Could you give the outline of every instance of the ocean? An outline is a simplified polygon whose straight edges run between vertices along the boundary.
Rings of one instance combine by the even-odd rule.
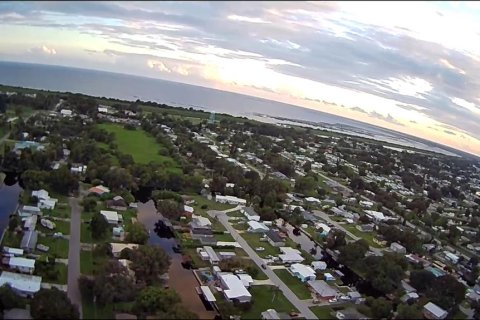
[[[217,113],[225,113],[237,116],[243,116],[265,122],[274,122],[279,123],[278,119],[269,118],[262,115],[329,124],[333,125],[354,127],[362,130],[340,130],[340,132],[361,136],[412,147],[453,155],[451,152],[416,141],[406,135],[343,117],[319,111],[283,103],[245,95],[208,88],[163,80],[108,72],[56,66],[0,61],[0,84],[14,86],[55,91],[78,93],[100,97],[114,98],[131,101],[140,100],[167,104],[174,106],[189,107]]]

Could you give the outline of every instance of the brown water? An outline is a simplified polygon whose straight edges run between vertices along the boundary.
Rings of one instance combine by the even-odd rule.
[[[168,285],[180,295],[183,305],[187,307],[189,311],[197,314],[200,319],[214,319],[216,313],[213,311],[207,311],[195,288],[200,285],[194,275],[192,270],[186,269],[182,266],[182,256],[174,252],[172,248],[176,243],[176,238],[168,239],[159,237],[154,231],[155,223],[162,217],[157,211],[152,200],[145,203],[138,203],[138,221],[142,223],[149,231],[150,237],[148,243],[152,245],[159,245],[168,253],[171,258],[171,264],[169,270],[169,276]]]

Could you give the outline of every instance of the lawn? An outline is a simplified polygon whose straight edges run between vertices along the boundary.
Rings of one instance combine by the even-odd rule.
[[[297,311],[295,307],[287,300],[281,291],[274,292],[274,286],[254,286],[249,290],[252,296],[252,305],[251,309],[246,312],[242,314],[241,319],[261,319],[261,313],[268,309],[274,309],[278,312],[285,313],[289,313],[293,311]]]
[[[80,253],[80,270],[82,274],[88,275],[92,275],[93,273],[93,256],[91,251],[87,251],[81,250]]]
[[[314,306],[316,307],[311,307],[310,310],[320,319],[335,319],[331,314],[331,313],[333,310],[328,306]]]
[[[49,283],[63,284],[67,284],[68,278],[68,267],[62,263],[55,263],[54,268],[59,271],[58,272],[58,278],[55,279],[51,279],[45,275],[40,273],[35,273],[36,275],[41,276],[43,281]]]
[[[22,235],[21,233],[17,233],[15,234],[7,229],[6,228],[5,232],[1,245],[4,246],[16,248],[19,248],[21,243]]]
[[[233,208],[235,207],[234,205],[219,203],[212,200],[209,200],[199,195],[189,195],[187,196],[195,200],[195,204],[191,205],[194,209],[195,214],[196,214],[208,217],[208,215],[205,211],[212,210],[217,210],[221,211]],[[205,209],[200,208],[204,205],[208,207]]]
[[[344,228],[349,231],[354,235],[358,237],[362,238],[368,242],[370,246],[374,247],[375,248],[382,248],[384,247],[379,245],[373,241],[374,235],[375,234],[374,232],[368,233],[362,232],[357,229],[356,229],[355,225],[351,224],[349,225],[343,225]]]
[[[114,318],[113,311],[113,305],[109,304],[103,307],[101,307],[93,303],[92,299],[89,299],[85,297],[82,297],[82,304],[83,318],[86,319],[112,319]]]
[[[300,300],[309,299],[313,298],[306,284],[301,282],[300,280],[296,278],[287,271],[288,270],[282,269],[276,269],[278,270],[274,270],[274,271],[281,280],[295,293]]]
[[[42,244],[47,246],[50,248],[48,252],[48,254],[53,254],[57,256],[55,257],[62,258],[68,258],[69,243],[68,240],[60,238],[47,237],[39,236],[38,239],[38,244]],[[41,251],[37,253],[41,254]]]
[[[46,215],[62,218],[70,218],[71,212],[69,205],[66,203],[60,203],[60,202],[54,207],[56,208],[50,211],[46,211]]]
[[[222,234],[214,234],[214,236],[217,241],[230,242],[234,242],[235,240],[231,234],[229,233],[224,233]]]
[[[70,234],[70,223],[65,221],[60,221],[51,219],[54,224],[55,222],[56,227],[52,230],[48,229],[44,227],[39,223],[37,223],[37,225],[36,229],[41,232],[47,234],[52,234],[56,232],[60,232],[64,235],[66,235]]]
[[[266,250],[262,251],[256,251],[259,256],[263,258],[264,258],[269,255],[276,255],[280,254],[280,250],[278,248],[274,247],[271,245],[266,241],[260,241],[261,235],[259,234],[246,232],[241,234],[241,235],[248,244],[255,250],[256,247],[262,247]]]
[[[105,124],[99,124],[98,127],[106,130],[106,131],[114,133],[115,137],[115,142],[118,146],[119,151],[123,153],[132,155],[136,163],[142,164],[146,164],[152,161],[156,163],[162,163],[171,168],[175,168],[178,172],[180,170],[178,164],[170,157],[160,155],[159,152],[162,148],[156,141],[154,137],[150,136],[143,130],[128,130],[120,125],[107,123]]]

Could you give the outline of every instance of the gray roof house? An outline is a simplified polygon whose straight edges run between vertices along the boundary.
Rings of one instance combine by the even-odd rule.
[[[38,235],[37,231],[31,230],[32,231],[27,231],[25,232],[21,241],[21,249],[31,252],[35,250],[37,243]]]
[[[280,236],[279,232],[271,229],[265,233],[267,240],[272,246],[277,247],[284,246],[285,244],[285,243],[284,239]]]

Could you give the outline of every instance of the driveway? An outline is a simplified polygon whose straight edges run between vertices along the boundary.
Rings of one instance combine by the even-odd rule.
[[[81,295],[78,284],[78,279],[80,276],[80,236],[81,214],[81,209],[79,203],[79,199],[71,197],[69,199],[69,204],[71,208],[70,229],[69,251],[68,256],[68,281],[67,294],[73,304],[77,305],[81,316],[82,316],[82,310]]]
[[[220,221],[231,234],[234,238],[241,246],[258,267],[262,269],[264,273],[269,277],[270,281],[280,289],[288,300],[299,310],[303,317],[307,319],[318,319],[315,315],[309,308],[309,304],[304,301],[300,300],[280,278],[273,272],[267,264],[266,269],[264,269],[260,266],[264,264],[264,260],[258,256],[258,255],[234,228],[230,224],[228,221],[228,216],[224,212],[211,210],[207,213],[212,217],[218,217],[218,221]]]

